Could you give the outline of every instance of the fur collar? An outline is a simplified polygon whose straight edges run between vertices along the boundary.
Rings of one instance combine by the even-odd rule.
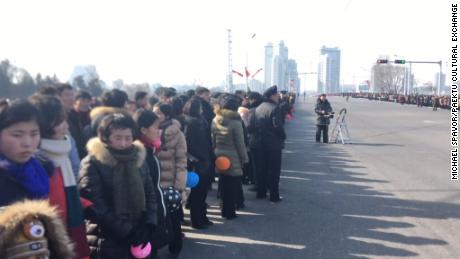
[[[104,106],[100,106],[91,110],[90,115],[91,120],[93,121],[98,117],[102,115],[116,113],[121,113],[129,116],[129,114],[126,110],[119,108]]]
[[[19,202],[6,207],[0,212],[0,257],[2,257],[4,252],[12,243],[17,244],[18,233],[22,233],[23,223],[31,217],[37,217],[45,226],[45,231],[48,244],[48,248],[51,252],[51,258],[57,258],[68,259],[75,258],[73,250],[74,247],[68,235],[65,227],[59,217],[55,208],[50,206],[47,201],[39,200],[34,201],[28,200],[29,201]]]
[[[241,121],[241,117],[239,113],[238,112],[226,109],[222,109],[218,108],[216,110],[216,115],[215,119],[217,123],[224,126],[227,125],[233,121]]]
[[[110,153],[103,142],[99,138],[95,137],[88,141],[87,146],[88,154],[94,157],[95,159],[103,164],[113,167],[117,164],[117,162]],[[146,157],[146,151],[144,145],[140,141],[136,140],[133,143],[138,152],[136,164],[139,168],[143,165]]]
[[[234,120],[240,120],[241,118],[238,112],[226,109],[217,109],[217,110],[216,114],[222,116],[222,117]]]

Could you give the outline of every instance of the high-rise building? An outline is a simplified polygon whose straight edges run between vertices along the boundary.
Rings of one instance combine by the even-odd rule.
[[[273,73],[273,84],[277,85],[279,90],[288,90],[287,68],[288,58],[288,48],[285,46],[284,41],[280,41],[278,48],[278,54],[275,58],[274,60]]]
[[[320,54],[321,54],[320,61],[318,68],[318,93],[336,93],[340,92],[340,66],[341,52],[339,48],[329,48],[322,46]]]
[[[273,58],[273,45],[272,43],[268,43],[265,47],[265,66],[264,70],[265,74],[264,85],[265,85],[265,89],[271,86],[273,81],[272,78]]]
[[[280,41],[280,42],[277,48],[277,55],[274,55],[274,51],[273,44],[270,43],[266,45],[265,50],[265,80],[264,84],[265,88],[269,87],[273,85],[277,85],[279,90],[291,91],[291,88],[298,89],[300,85],[300,81],[298,77],[297,67],[297,63],[293,60],[289,60],[288,49],[285,45],[284,41]]]
[[[300,79],[298,73],[297,66],[297,62],[294,60],[289,58],[287,68],[287,73],[288,89],[285,89],[291,92],[300,93]]]

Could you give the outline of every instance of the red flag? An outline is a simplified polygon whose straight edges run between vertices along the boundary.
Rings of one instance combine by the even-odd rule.
[[[248,71],[247,67],[245,67],[245,71],[246,77],[249,77],[250,76],[250,72]]]
[[[232,71],[232,72],[242,77],[243,77],[245,76],[241,73],[237,71],[233,70]]]
[[[258,69],[251,77],[252,78],[254,78],[261,70],[262,72],[262,68]]]

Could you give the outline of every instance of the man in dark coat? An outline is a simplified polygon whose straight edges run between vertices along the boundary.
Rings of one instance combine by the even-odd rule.
[[[281,116],[283,124],[285,123],[285,120],[287,115],[290,111],[289,96],[287,95],[287,91],[281,91],[279,106],[281,112]]]
[[[317,121],[316,142],[319,143],[321,138],[321,132],[323,136],[323,141],[324,143],[328,143],[328,127],[330,123],[330,119],[333,111],[331,106],[329,102],[326,97],[326,94],[321,94],[317,101],[315,109],[315,112],[318,116]]]
[[[88,92],[84,91],[79,91],[75,98],[75,103],[73,109],[68,111],[68,119],[69,131],[71,135],[75,140],[78,151],[79,156],[82,160],[87,154],[86,149],[86,142],[83,133],[84,128],[91,123],[90,112],[90,105],[92,97]]]
[[[211,128],[212,122],[215,116],[215,114],[213,110],[213,108],[210,103],[210,91],[206,88],[200,86],[196,88],[195,92],[201,103],[202,111],[202,115],[206,121],[207,125],[206,129],[207,131],[207,135],[211,137]],[[211,188],[211,183],[213,182],[215,175],[215,169],[214,171],[215,165],[214,166],[215,159],[215,155],[213,151],[210,151],[210,158],[211,164],[209,168],[210,171],[209,174],[210,179],[209,184],[209,188]],[[209,142],[212,146],[211,142],[211,138],[209,138]]]
[[[267,186],[270,190],[270,200],[273,202],[278,202],[282,200],[279,194],[279,181],[281,169],[281,152],[284,147],[284,143],[286,136],[283,126],[281,112],[278,105],[280,96],[277,91],[277,86],[272,86],[263,93],[264,101],[255,110],[256,127],[260,128],[261,136],[261,152],[259,152],[260,157],[255,160],[263,161],[265,162],[260,163],[261,169],[256,171],[260,174],[257,176],[258,184],[257,198],[265,198],[267,194]]]
[[[253,191],[257,191],[257,176],[261,174],[256,172],[260,171],[262,161],[256,160],[261,157],[260,155],[262,147],[261,148],[262,142],[261,144],[262,133],[261,129],[257,127],[256,123],[256,119],[255,112],[257,107],[261,104],[263,99],[262,95],[257,92],[252,92],[248,95],[249,105],[249,110],[247,130],[248,134],[248,146],[250,149],[250,162],[252,169],[254,187],[249,190]]]
[[[202,113],[207,122],[209,126],[209,128],[211,127],[212,121],[215,116],[213,109],[210,103],[210,92],[207,88],[203,87],[197,87],[195,91],[197,97],[199,97],[201,103],[202,109]]]

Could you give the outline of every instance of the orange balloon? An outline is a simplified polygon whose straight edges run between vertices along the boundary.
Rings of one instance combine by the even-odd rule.
[[[225,171],[229,169],[231,165],[230,159],[228,157],[224,156],[218,156],[215,162],[216,168],[220,171]]]

